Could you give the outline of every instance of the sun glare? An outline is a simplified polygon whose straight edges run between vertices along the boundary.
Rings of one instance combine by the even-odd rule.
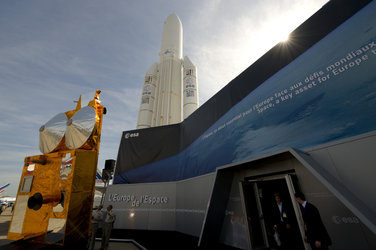
[[[267,28],[263,30],[259,37],[260,38],[257,43],[256,46],[260,49],[266,52],[268,50],[277,44],[281,42],[285,43],[288,42],[290,33],[291,33],[291,25],[287,25],[287,22],[286,25],[282,24],[277,27],[272,27],[271,29],[271,25]]]
[[[281,35],[280,40],[280,42],[287,42],[289,39],[289,34],[287,33],[288,34]]]
[[[274,39],[273,39],[276,43],[283,42],[287,42],[289,38],[289,34],[291,33],[291,30],[289,30],[289,26],[287,23],[284,25],[280,25],[274,32]]]

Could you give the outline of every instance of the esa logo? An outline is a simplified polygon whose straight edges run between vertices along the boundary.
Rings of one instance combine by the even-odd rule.
[[[360,223],[359,219],[356,217],[344,217],[336,216],[332,216],[332,221],[336,224],[356,224]]]
[[[140,136],[139,135],[139,133],[126,133],[125,135],[125,139],[136,137]]]

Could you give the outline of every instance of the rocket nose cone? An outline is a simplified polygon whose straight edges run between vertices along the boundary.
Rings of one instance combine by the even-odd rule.
[[[169,15],[165,21],[164,25],[165,24],[166,26],[166,23],[176,23],[181,25],[181,21],[178,16],[174,13],[173,13]]]
[[[175,50],[176,54],[179,58],[182,58],[182,41],[183,31],[182,24],[179,18],[176,14],[172,14],[167,17],[167,18],[164,23],[163,33],[162,40],[161,52],[164,53],[170,49],[171,49]]]
[[[186,68],[190,68],[195,67],[195,66],[189,58],[188,56],[184,56],[184,61],[183,59],[184,67]]]

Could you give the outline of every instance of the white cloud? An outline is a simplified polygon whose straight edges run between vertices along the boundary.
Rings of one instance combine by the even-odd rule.
[[[124,106],[124,108],[135,111],[138,110],[140,102],[141,94],[141,90],[142,84],[140,84],[140,88],[124,88],[118,91],[107,90],[106,95],[109,95],[111,99],[112,98],[116,99],[116,100],[121,102]]]

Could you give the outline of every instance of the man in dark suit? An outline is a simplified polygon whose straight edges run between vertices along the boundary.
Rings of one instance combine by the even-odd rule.
[[[306,234],[304,240],[310,244],[313,249],[328,249],[332,242],[328,233],[323,223],[319,212],[317,208],[312,204],[307,202],[303,193],[297,192],[295,196],[296,201],[299,203],[302,213],[306,228]]]
[[[281,244],[280,249],[292,249],[294,244],[293,239],[292,225],[293,219],[294,214],[291,207],[289,206],[287,202],[283,203],[280,194],[276,193],[274,196],[276,202],[273,205],[272,212],[273,210],[272,219],[273,227],[274,231],[278,232],[280,238]]]

